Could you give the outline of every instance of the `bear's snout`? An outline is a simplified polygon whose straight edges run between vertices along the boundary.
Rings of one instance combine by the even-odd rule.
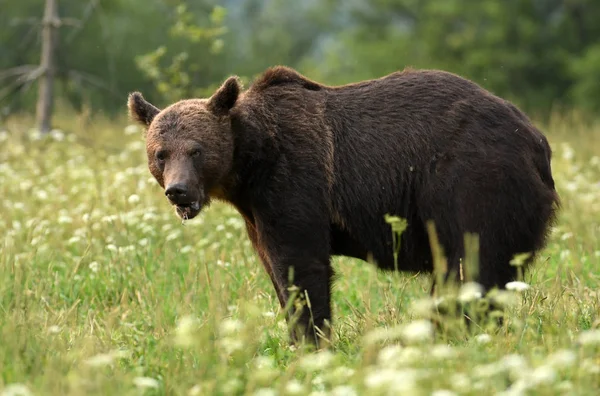
[[[176,206],[176,211],[179,216],[185,219],[190,219],[196,216],[200,212],[201,206],[201,199],[203,198],[199,192],[191,189],[187,183],[179,182],[175,183],[169,184],[165,190],[165,194],[171,203]]]
[[[165,194],[174,204],[178,204],[183,201],[189,201],[188,195],[189,191],[188,185],[184,183],[174,183],[170,185],[165,189]]]

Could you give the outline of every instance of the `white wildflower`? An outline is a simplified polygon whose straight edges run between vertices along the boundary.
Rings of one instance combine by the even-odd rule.
[[[167,240],[165,241],[171,241],[176,239],[181,236],[181,231],[179,230],[175,230],[167,235],[165,239]]]
[[[10,384],[5,387],[0,394],[0,396],[29,396],[33,394],[26,385],[18,383],[13,383],[15,384]]]
[[[573,385],[571,381],[565,380],[556,385],[556,389],[563,393],[571,394],[573,390]]]
[[[114,360],[114,355],[110,353],[102,353],[91,357],[84,361],[84,363],[92,367],[98,367],[107,366],[112,364]]]
[[[95,273],[98,272],[99,266],[98,262],[94,261],[89,264],[89,269],[93,272]]]
[[[328,350],[324,350],[316,353],[306,355],[301,358],[299,362],[299,366],[306,371],[315,371],[322,370],[329,366],[333,362],[334,358],[333,353]]]
[[[224,337],[219,340],[219,344],[221,348],[225,351],[226,354],[230,355],[237,351],[242,350],[244,346],[244,345],[241,339],[237,338],[229,337]]]
[[[304,391],[304,387],[301,382],[297,381],[299,380],[292,379],[286,383],[285,388],[285,393],[291,395],[300,395],[305,393]]]
[[[60,327],[56,325],[51,325],[53,326],[49,326],[47,330],[49,334],[56,334],[60,333],[61,329]]]
[[[486,364],[477,366],[473,369],[473,375],[478,378],[490,378],[495,376],[503,372],[504,370],[501,364],[497,363],[490,363]]]
[[[395,361],[399,359],[400,353],[403,348],[399,345],[390,345],[381,349],[378,354],[377,360],[379,365],[383,367],[390,367]]]
[[[416,320],[404,326],[402,333],[403,338],[405,342],[412,343],[420,343],[426,341],[431,340],[433,336],[433,326],[430,321],[424,320]]]
[[[125,127],[124,131],[126,135],[132,135],[140,132],[140,130],[138,126],[134,124],[130,124]]]
[[[180,250],[180,253],[185,254],[186,254],[190,252],[193,250],[193,247],[189,245],[185,245],[187,246],[183,246]]]
[[[237,333],[243,329],[243,324],[240,320],[230,318],[226,318],[221,322],[219,327],[221,336],[225,336],[232,335],[237,335]]]
[[[584,346],[589,346],[600,345],[600,329],[595,329],[593,330],[589,330],[581,332],[577,339],[578,343]]]
[[[413,301],[410,308],[413,313],[418,316],[425,317],[430,316],[433,311],[435,307],[435,301],[431,298],[424,298]]]
[[[374,389],[387,389],[391,394],[403,392],[412,392],[417,386],[418,374],[416,370],[411,369],[403,370],[398,370],[383,368],[385,369],[378,369],[367,374],[364,381],[366,387]]]
[[[447,345],[443,344],[439,344],[434,346],[433,347],[430,351],[430,355],[435,359],[442,360],[451,359],[455,357],[456,357],[456,352],[454,349]]]
[[[242,381],[238,378],[235,377],[225,382],[221,390],[223,394],[234,394],[241,393],[238,391],[240,391],[243,385]]]
[[[572,238],[573,237],[573,233],[571,232],[567,232],[563,234],[560,239],[563,241],[565,241]]]
[[[517,380],[519,381],[514,382],[511,386],[504,391],[500,392],[495,395],[499,396],[526,396],[527,394],[528,385],[523,381],[521,380]]]
[[[574,151],[571,147],[564,143],[563,148],[562,158],[568,161],[572,160],[574,156]]]
[[[347,385],[342,385],[336,387],[332,389],[331,394],[331,395],[336,396],[354,396],[358,395],[358,394],[355,389],[351,386]]]
[[[492,337],[488,334],[483,333],[485,334],[480,334],[475,337],[475,341],[479,344],[483,345],[488,344],[492,341]]]
[[[529,377],[530,382],[534,385],[548,385],[554,383],[557,377],[555,370],[552,367],[545,365],[538,367],[532,371]]]
[[[139,151],[140,151],[145,148],[145,146],[144,142],[136,140],[132,142],[127,145],[127,150],[132,152]]]
[[[574,192],[578,189],[577,183],[575,182],[569,182],[565,183],[565,189],[569,191]]]
[[[567,368],[572,366],[576,363],[577,359],[576,354],[572,351],[567,349],[563,349],[555,352],[549,356],[547,360],[549,365],[556,368]]]
[[[459,301],[465,303],[474,301],[481,298],[483,295],[484,291],[483,287],[479,284],[475,282],[467,282],[461,286],[459,294]]]
[[[351,368],[349,368],[345,366],[338,366],[332,372],[330,377],[341,382],[345,381],[353,376],[355,372],[355,370]]]
[[[449,390],[437,390],[433,392],[432,391],[431,396],[454,396],[458,395],[454,392]]]
[[[198,396],[202,395],[202,387],[200,384],[196,384],[191,388],[189,389],[188,394],[190,396]]]
[[[180,346],[186,347],[194,344],[194,337],[195,333],[200,325],[199,319],[189,315],[185,315],[178,322],[177,327],[175,333],[175,343]]]
[[[153,378],[149,377],[139,376],[141,377],[134,377],[133,382],[137,387],[142,388],[158,388],[160,384],[159,381]]]
[[[67,244],[71,245],[79,243],[81,241],[81,237],[77,236],[72,236],[67,242]]]
[[[503,357],[499,363],[503,369],[507,371],[509,374],[515,378],[519,378],[523,376],[523,374],[528,372],[529,368],[527,362],[523,356],[516,354],[510,354]]]
[[[519,296],[515,293],[511,291],[501,290],[495,289],[490,296],[494,303],[500,306],[505,307],[509,307],[518,304],[519,300]]]
[[[580,366],[581,370],[588,373],[593,375],[597,375],[600,374],[600,365],[596,364],[593,360],[589,359],[585,359],[581,364]]]
[[[272,358],[267,356],[259,356],[254,359],[254,364],[257,369],[262,369],[273,368],[274,366],[274,362]]]
[[[58,218],[58,223],[61,224],[69,224],[73,221],[71,217],[67,215],[60,215]]]
[[[463,373],[456,373],[451,376],[450,384],[451,382],[453,389],[454,389],[459,392],[464,393],[468,391],[471,387],[471,381],[469,376]]]
[[[53,129],[52,131],[51,129],[50,136],[56,141],[63,141],[65,137],[65,135],[63,131],[57,129]]]
[[[136,204],[140,202],[140,198],[137,194],[133,194],[128,197],[128,202],[131,204]]]
[[[513,282],[508,282],[505,286],[507,290],[515,291],[520,292],[527,290],[531,287],[526,283],[518,281],[511,281]]]
[[[261,388],[257,390],[254,393],[255,396],[276,396],[277,394],[277,393],[274,389],[270,388]]]

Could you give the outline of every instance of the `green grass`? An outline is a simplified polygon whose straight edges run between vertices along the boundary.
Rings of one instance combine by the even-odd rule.
[[[179,394],[183,395],[242,394],[331,394],[335,395],[374,394],[446,395],[531,394],[597,395],[600,382],[600,125],[587,125],[574,118],[554,119],[546,130],[555,151],[553,170],[562,200],[562,211],[547,248],[525,280],[532,288],[514,295],[502,328],[480,327],[468,335],[459,320],[447,319],[433,337],[411,337],[428,333],[422,307],[428,303],[429,277],[380,273],[364,262],[338,258],[333,263],[339,275],[334,294],[334,341],[331,350],[317,354],[288,346],[287,332],[271,285],[247,239],[241,218],[228,206],[216,203],[198,218],[181,225],[148,171],[140,132],[126,126],[125,122],[90,121],[64,114],[57,122],[65,131],[40,140],[29,132],[30,120],[13,120],[0,127],[0,390],[9,395]]]

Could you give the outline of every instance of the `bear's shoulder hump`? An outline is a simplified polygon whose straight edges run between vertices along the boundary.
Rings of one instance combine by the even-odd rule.
[[[287,85],[295,85],[310,90],[316,91],[321,90],[324,86],[305,77],[295,70],[285,66],[276,66],[268,69],[255,81],[252,87],[254,91],[261,91],[271,87]]]

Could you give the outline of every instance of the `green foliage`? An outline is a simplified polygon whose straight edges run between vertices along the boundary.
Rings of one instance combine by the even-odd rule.
[[[312,78],[335,84],[377,77],[408,66],[446,69],[472,79],[497,94],[513,100],[530,113],[548,114],[552,108],[578,109],[594,117],[600,109],[600,91],[597,76],[600,65],[598,42],[600,38],[600,2],[593,0],[510,0],[503,1],[425,0],[290,1],[286,0],[147,0],[60,0],[60,17],[82,22],[75,26],[67,24],[60,27],[59,60],[60,72],[57,96],[77,109],[88,108],[91,112],[123,113],[123,97],[137,89],[158,102],[167,103],[189,96],[206,96],[229,75],[236,74],[251,79],[267,67],[281,63],[296,68]],[[38,0],[1,0],[0,22],[5,28],[0,31],[0,83],[8,84],[11,95],[0,102],[0,114],[12,111],[32,112],[35,101],[35,84],[13,84],[16,77],[10,73],[4,77],[1,70],[39,63],[39,24],[43,8]]]
[[[368,4],[360,3],[355,7],[350,31],[344,33],[344,45],[336,45],[340,53],[329,56],[334,59],[326,68],[326,76],[337,79],[339,68],[350,75],[375,77],[408,66],[446,69],[470,78],[496,93],[513,100],[531,111],[548,112],[554,105],[573,106],[589,109],[596,109],[598,84],[592,75],[600,66],[594,51],[600,32],[591,15],[600,16],[600,3],[591,1],[519,0],[498,1],[494,0],[473,1],[453,0],[376,0]]]
[[[170,48],[174,47],[178,49],[169,59],[169,52],[166,46],[161,46],[154,51],[136,58],[136,63],[139,69],[154,85],[158,93],[168,102],[173,102],[183,98],[198,96],[203,97],[210,96],[217,78],[220,74],[219,65],[219,55],[223,52],[224,41],[223,37],[227,30],[223,23],[227,13],[223,7],[215,6],[205,22],[206,27],[198,25],[195,21],[194,15],[190,13],[186,5],[182,3],[177,6],[174,24],[169,30],[169,34],[166,41],[170,42]],[[189,52],[190,47],[195,50]]]

